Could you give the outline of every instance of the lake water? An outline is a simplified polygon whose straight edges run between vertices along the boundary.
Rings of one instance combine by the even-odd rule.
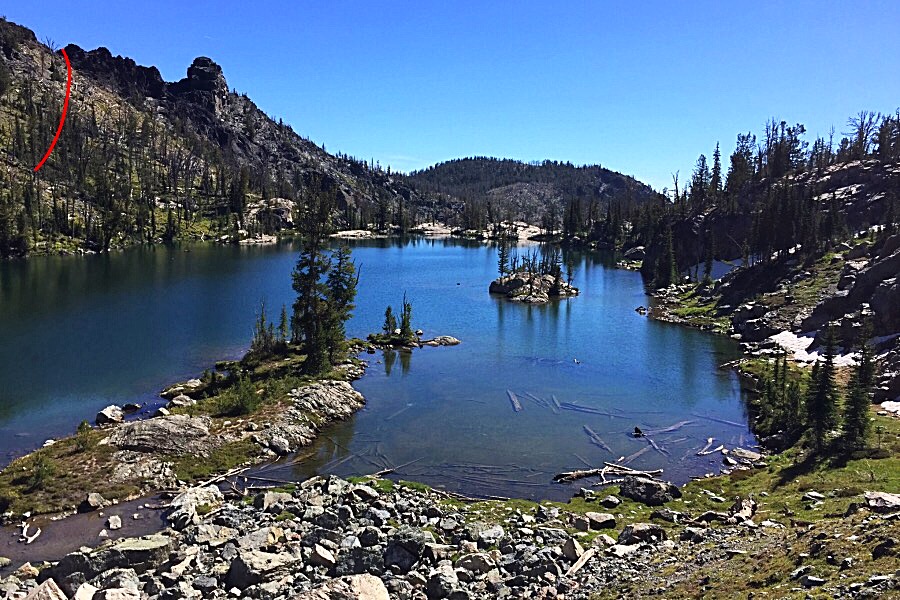
[[[397,475],[465,493],[543,498],[568,498],[574,488],[551,483],[555,473],[639,453],[629,464],[635,468],[664,468],[666,478],[679,482],[720,467],[722,456],[696,457],[709,436],[729,445],[754,444],[737,375],[717,366],[739,355],[731,340],[641,317],[633,309],[649,302],[637,273],[609,268],[598,254],[578,255],[575,283],[583,291],[579,297],[543,306],[519,305],[487,294],[487,285],[496,274],[496,248],[462,241],[417,239],[353,242],[354,257],[362,272],[357,307],[347,333],[361,337],[380,328],[387,303],[398,308],[405,291],[413,305],[413,324],[429,337],[446,334],[463,340],[460,346],[363,355],[370,363],[367,375],[355,384],[369,402],[351,421],[331,427],[314,447],[312,458],[267,469],[276,477],[302,477],[318,471],[350,476],[402,465]],[[294,297],[289,282],[297,251],[289,241],[273,246],[243,248],[209,245],[139,248],[100,257],[44,257],[0,263],[0,452],[3,464],[55,436],[71,433],[79,422],[110,403],[159,402],[158,391],[171,382],[196,376],[219,359],[237,357],[247,348],[258,303],[265,299],[272,317]],[[645,430],[665,428],[689,420],[675,431],[652,436],[665,454],[628,435],[636,425]],[[514,413],[506,390],[515,392],[524,410]],[[595,432],[611,450],[592,444],[584,426]],[[554,410],[553,397],[562,405],[596,411]]]

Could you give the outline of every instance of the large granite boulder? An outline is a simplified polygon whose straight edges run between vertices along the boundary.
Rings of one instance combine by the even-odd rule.
[[[623,496],[648,505],[655,506],[661,505],[672,500],[682,496],[681,490],[675,485],[671,483],[637,476],[630,476],[625,478],[620,487],[620,492]]]
[[[195,453],[203,449],[202,440],[209,436],[209,426],[210,422],[208,418],[173,415],[166,417],[159,417],[141,421],[130,422],[117,428],[110,436],[109,444],[123,450],[171,455],[185,455]]]

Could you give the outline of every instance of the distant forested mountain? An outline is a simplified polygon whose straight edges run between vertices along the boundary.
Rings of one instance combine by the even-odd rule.
[[[632,178],[596,165],[581,166],[549,160],[537,163],[526,163],[510,159],[471,157],[444,162],[406,176],[406,181],[437,206],[451,206],[459,217],[458,225],[468,229],[482,229],[489,223],[507,220],[520,220],[541,226],[548,230],[580,228],[601,220],[611,207],[620,211],[625,211],[657,196],[650,187]]]

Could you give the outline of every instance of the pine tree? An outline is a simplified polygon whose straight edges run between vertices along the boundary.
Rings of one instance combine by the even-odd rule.
[[[400,336],[405,340],[414,338],[411,324],[412,308],[411,304],[407,299],[405,292],[402,303],[401,319],[400,322]]]
[[[834,361],[836,354],[836,342],[833,327],[829,326],[826,334],[824,352],[824,360],[815,371],[815,383],[811,385],[812,391],[807,398],[807,420],[812,432],[815,452],[822,452],[825,446],[826,435],[835,427],[837,418],[838,393],[835,378],[835,368]]]
[[[283,304],[282,306],[279,325],[278,331],[279,335],[279,342],[285,343],[288,339],[289,335],[289,322],[287,310],[286,306]]]
[[[859,346],[859,360],[848,384],[843,427],[843,438],[848,449],[855,449],[865,446],[870,430],[871,389],[874,377],[874,364],[871,349],[867,343],[871,333],[871,328],[867,324],[863,329]]]
[[[498,269],[500,278],[503,278],[506,274],[510,272],[509,261],[509,245],[505,240],[501,240],[498,250]]]
[[[334,199],[330,194],[315,191],[307,195],[307,204],[301,212],[299,227],[302,238],[302,249],[295,269],[292,275],[294,291],[298,294],[293,306],[293,314],[291,322],[293,342],[298,344],[306,357],[303,370],[311,374],[322,373],[330,367],[327,330],[329,288],[322,280],[330,265],[324,251]]]
[[[713,157],[713,165],[709,185],[709,196],[715,204],[717,202],[722,193],[722,176],[721,153],[717,142]]]
[[[397,321],[391,306],[387,306],[385,313],[385,320],[382,328],[387,335],[394,335],[394,333],[397,329]]]
[[[328,289],[327,304],[326,337],[329,356],[332,363],[336,362],[346,336],[345,324],[355,306],[353,302],[357,292],[358,277],[349,246],[343,245],[331,253],[331,267],[328,273],[326,285]]]

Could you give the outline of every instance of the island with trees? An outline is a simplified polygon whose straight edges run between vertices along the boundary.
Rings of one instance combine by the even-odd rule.
[[[575,268],[572,259],[564,261],[561,249],[556,246],[551,247],[548,252],[542,253],[533,248],[520,257],[516,249],[512,249],[506,241],[500,243],[498,250],[498,265],[499,277],[491,282],[489,289],[490,294],[500,294],[513,301],[531,304],[542,304],[551,300],[577,296],[580,291],[573,285]]]

